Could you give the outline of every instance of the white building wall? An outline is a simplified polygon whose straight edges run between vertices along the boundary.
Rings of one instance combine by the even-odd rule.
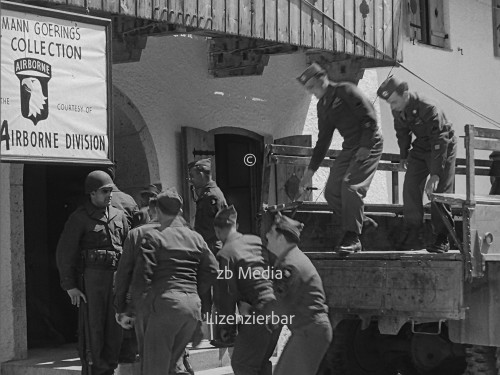
[[[449,49],[441,49],[410,41],[408,37],[404,37],[403,46],[403,65],[420,77],[448,95],[500,123],[500,58],[494,58],[493,45],[492,6],[491,1],[443,0],[448,15],[445,19],[449,25]],[[409,83],[410,90],[416,91],[435,101],[443,110],[447,117],[453,124],[458,135],[463,136],[465,124],[473,124],[480,127],[495,128],[491,124],[463,108],[402,68],[394,68],[391,73]],[[380,103],[381,116],[385,139],[385,152],[399,153],[393,127],[393,120],[387,103]],[[391,68],[376,69],[379,83],[387,78]],[[489,188],[489,182],[484,177],[478,185],[478,193],[486,193]],[[457,192],[464,192],[463,177],[457,177]],[[459,157],[464,157],[463,139],[459,139]],[[478,157],[487,157],[488,153],[480,153]]]
[[[130,98],[142,115],[153,138],[158,155],[161,182],[165,186],[175,186],[181,190],[180,163],[181,165],[180,132],[181,126],[189,126],[207,130],[227,126],[244,128],[263,135],[270,135],[275,138],[301,133],[310,101],[309,97],[294,78],[306,67],[305,56],[301,54],[292,54],[272,56],[262,76],[223,78],[215,79],[208,74],[208,44],[203,38],[178,36],[149,38],[140,62],[117,65],[113,65],[113,83],[126,95]]]

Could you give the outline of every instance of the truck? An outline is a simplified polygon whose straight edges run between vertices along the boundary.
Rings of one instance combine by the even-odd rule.
[[[342,234],[326,204],[309,200],[297,201],[298,183],[314,149],[307,147],[272,144],[265,147],[260,225],[262,236],[271,227],[276,210],[305,223],[299,247],[309,256],[322,278],[329,308],[329,314],[334,332],[334,338],[321,367],[321,374],[350,375],[411,375],[500,374],[500,196],[475,194],[478,176],[487,176],[491,162],[486,159],[474,159],[477,150],[500,151],[500,130],[489,129],[465,125],[465,159],[457,159],[456,174],[465,176],[465,194],[433,194],[429,203],[441,208],[443,204],[451,204],[455,226],[448,222],[449,237],[455,245],[446,253],[437,254],[418,248],[402,251],[395,250],[403,227],[402,206],[399,202],[399,155],[383,154],[378,169],[392,174],[392,203],[365,204],[365,214],[375,220],[379,227],[364,231],[362,237],[363,251],[349,255],[341,255],[333,251]],[[339,151],[329,150],[321,166],[330,168]],[[430,241],[430,223],[426,219],[425,235]]]

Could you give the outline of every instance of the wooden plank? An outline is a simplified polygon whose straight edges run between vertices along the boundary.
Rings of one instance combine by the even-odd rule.
[[[369,13],[366,16],[366,18],[360,17],[363,23],[362,27],[363,33],[363,37],[366,42],[376,47],[375,33],[374,28],[374,20],[375,14],[374,1],[370,2],[366,2]],[[367,45],[365,45],[364,50],[364,56],[371,57],[375,57],[375,52],[374,48]]]
[[[324,17],[322,13],[323,11],[323,0],[316,0],[312,15],[313,24],[312,25],[312,43],[313,47],[318,48],[323,48],[324,43],[323,36],[324,38],[323,31]]]
[[[334,43],[336,47],[336,51],[341,52],[345,52],[346,45],[345,38],[345,32],[343,27],[340,27],[345,25],[344,12],[344,1],[334,1],[334,18],[337,24],[334,27]]]
[[[500,140],[496,139],[481,139],[475,138],[473,144],[474,149],[487,150],[496,151],[500,151]]]
[[[196,0],[184,0],[184,22],[186,26],[191,27],[197,27],[198,25],[198,1]]]
[[[290,44],[300,45],[301,20],[301,0],[290,0],[290,23],[289,27],[290,31]]]
[[[384,51],[384,8],[385,0],[373,0],[374,24],[374,38],[375,42],[374,44],[377,50]],[[376,58],[382,59],[384,55],[376,51]]]
[[[155,9],[153,13],[153,19],[156,20],[165,20],[165,22],[168,18],[168,0],[153,0],[153,5]]]
[[[265,23],[264,12],[265,0],[254,0],[254,6],[252,18],[252,33],[254,37],[260,38],[264,38],[265,34]]]
[[[142,0],[137,2],[137,17],[148,19],[152,19],[153,17],[153,0]]]
[[[226,15],[226,32],[232,34],[237,35],[238,33],[238,10],[239,2],[234,0],[233,0],[226,1],[225,13]]]
[[[289,0],[277,0],[277,24],[278,28],[277,33],[278,41],[286,43],[290,43],[289,24]]]
[[[85,0],[67,0],[67,3],[70,7],[71,6],[85,7]],[[61,0],[59,3],[66,3],[66,1]]]
[[[390,56],[393,56],[393,31],[395,26],[397,26],[397,23],[394,23],[393,16],[393,8],[394,0],[386,0],[384,7],[384,25],[385,29],[384,38],[384,53]]]
[[[238,34],[242,36],[246,36],[251,37],[252,35],[252,0],[239,0],[239,30]]]
[[[121,2],[118,0],[108,0],[106,1],[89,1],[88,5],[90,9],[97,9],[105,12],[118,13],[128,15],[135,15],[135,0],[126,0]]]
[[[344,25],[347,30],[351,31],[351,33],[347,32],[345,34],[345,42],[346,46],[345,51],[346,53],[355,54],[355,39],[352,34],[355,29],[355,23],[354,0],[344,0]]]
[[[312,46],[312,27],[311,23],[312,19],[312,14],[311,3],[307,2],[302,2],[301,11],[301,45],[306,46]]]
[[[296,166],[308,166],[310,161],[310,157],[285,156],[279,155],[272,155],[271,160],[276,164],[286,164]],[[393,163],[378,163],[378,170],[389,171],[404,171],[399,164]],[[330,168],[334,166],[335,160],[326,158],[320,164],[321,167],[326,167]]]
[[[212,1],[210,0],[198,0],[198,24],[200,28],[207,30],[211,30],[212,28]]]
[[[364,28],[363,27],[367,20],[363,20],[362,15],[360,11],[360,5],[362,0],[354,0],[354,7],[353,11],[354,15],[354,31],[356,35],[354,42],[355,46],[355,54],[359,56],[363,56],[365,51],[365,45],[363,42],[364,38],[363,33]]]
[[[169,0],[169,22],[176,24],[183,25],[184,25],[184,0]]]
[[[323,23],[323,32],[324,50],[336,51],[336,47],[334,41],[334,22],[330,19],[333,19],[334,15],[334,1],[324,1],[324,11],[325,15]]]
[[[212,23],[213,25],[212,30],[216,31],[225,32],[226,28],[225,4],[225,1],[221,0],[215,0],[213,1],[212,2]]]
[[[500,130],[494,129],[482,128],[478,127],[474,127],[474,135],[477,137],[487,138],[500,139]]]
[[[276,8],[277,4],[276,0],[264,0],[265,8],[264,12],[265,26],[265,38],[268,40],[277,40],[277,29]]]

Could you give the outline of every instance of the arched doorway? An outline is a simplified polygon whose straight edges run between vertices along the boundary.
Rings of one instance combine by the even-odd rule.
[[[29,348],[56,346],[77,341],[77,309],[72,306],[66,293],[61,288],[59,282],[59,274],[56,266],[55,253],[60,234],[69,216],[86,198],[84,194],[84,179],[87,174],[99,166],[71,165],[56,165],[26,164],[24,168],[23,182],[24,204],[24,226],[26,285],[27,339]],[[117,168],[115,182],[120,189],[134,196],[143,187],[152,182],[159,182],[158,162],[152,138],[144,120],[130,99],[114,87],[113,95],[114,109],[114,145]]]
[[[216,180],[218,185],[224,193],[229,204],[233,204],[238,212],[239,231],[243,233],[250,233],[257,234],[256,218],[259,207],[262,172],[262,160],[264,145],[263,137],[251,132],[238,130],[240,131],[235,132],[230,128],[218,130],[215,134],[215,157],[217,168]]]

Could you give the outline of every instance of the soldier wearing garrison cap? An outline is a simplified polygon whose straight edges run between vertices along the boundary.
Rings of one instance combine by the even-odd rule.
[[[194,228],[204,238],[212,252],[216,255],[223,245],[217,238],[215,232],[213,223],[215,216],[219,210],[227,206],[226,199],[214,180],[212,179],[211,170],[211,159],[202,159],[188,164],[189,182],[193,190],[193,197],[196,203],[196,208]],[[210,313],[212,308],[212,298],[211,291],[208,291],[206,295],[201,295],[203,313]]]
[[[245,235],[238,232],[236,227],[237,215],[234,205],[219,211],[215,218],[214,223],[216,235],[223,242],[223,248],[216,254],[220,270],[228,277],[218,278],[218,293],[215,302],[217,313],[224,316],[235,316],[237,305],[240,315],[251,314],[261,315],[265,314],[276,300],[273,289],[271,280],[265,278],[263,270],[269,270],[270,266],[260,238],[253,235]],[[234,350],[230,360],[235,375],[272,375],[272,365],[269,359],[273,354],[281,329],[270,330],[265,324],[242,324],[237,327],[238,331],[234,345]],[[221,339],[232,342],[236,328],[231,326],[221,327]]]
[[[182,199],[175,189],[169,189],[157,195],[155,211],[160,225],[145,233],[141,241],[141,264],[148,287],[143,302],[145,311],[149,312],[145,318],[143,357],[141,364],[143,375],[162,375],[175,373],[176,363],[183,354],[187,344],[190,342],[202,319],[201,312],[201,304],[199,296],[207,292],[215,281],[217,274],[217,261],[200,234],[190,229],[182,217]]]
[[[332,339],[332,328],[329,321],[325,295],[321,279],[316,269],[310,260],[298,247],[303,224],[279,213],[275,217],[274,223],[266,235],[268,249],[277,256],[274,266],[277,271],[281,271],[282,278],[274,280],[274,288],[277,301],[274,311],[280,315],[286,315],[294,317],[288,327],[291,331],[291,335],[283,351],[273,374],[278,375],[315,375]]]
[[[377,117],[373,105],[355,84],[348,82],[334,82],[330,81],[325,70],[315,62],[298,77],[298,81],[311,93],[318,98],[317,110],[318,118],[318,138],[309,164],[300,183],[300,187],[302,191],[320,166],[330,146],[335,128],[344,139],[341,153],[335,160],[326,185],[324,194],[329,206],[345,231],[338,250],[342,253],[350,253],[360,251],[361,247],[359,236],[362,232],[364,222],[374,222],[364,217],[364,200],[378,165],[382,152],[383,142],[382,135],[377,124]]]
[[[402,249],[412,248],[417,243],[421,241],[421,232],[424,218],[423,203],[423,195],[424,191],[428,196],[432,193],[452,193],[454,189],[455,166],[457,149],[457,140],[451,123],[446,118],[444,112],[428,99],[414,92],[408,91],[408,84],[390,75],[379,87],[377,94],[389,103],[394,119],[394,126],[400,151],[401,165],[406,171],[403,190],[405,229],[397,246]],[[449,245],[446,226],[440,216],[437,207],[432,203],[431,208],[431,218],[435,238],[434,243],[427,246],[427,251],[440,253],[448,251]],[[453,223],[450,206],[445,205],[445,215],[449,221]]]
[[[114,277],[123,244],[129,230],[126,216],[122,211],[110,205],[114,183],[109,175],[104,171],[96,170],[88,174],[85,180],[85,191],[88,196],[88,201],[71,214],[66,223],[56,248],[56,259],[62,288],[67,292],[73,305],[79,306],[79,355],[82,362],[82,372],[97,375],[112,374],[117,367],[122,339],[122,329],[115,320],[112,306]],[[87,351],[91,353],[93,364],[89,367]]]

